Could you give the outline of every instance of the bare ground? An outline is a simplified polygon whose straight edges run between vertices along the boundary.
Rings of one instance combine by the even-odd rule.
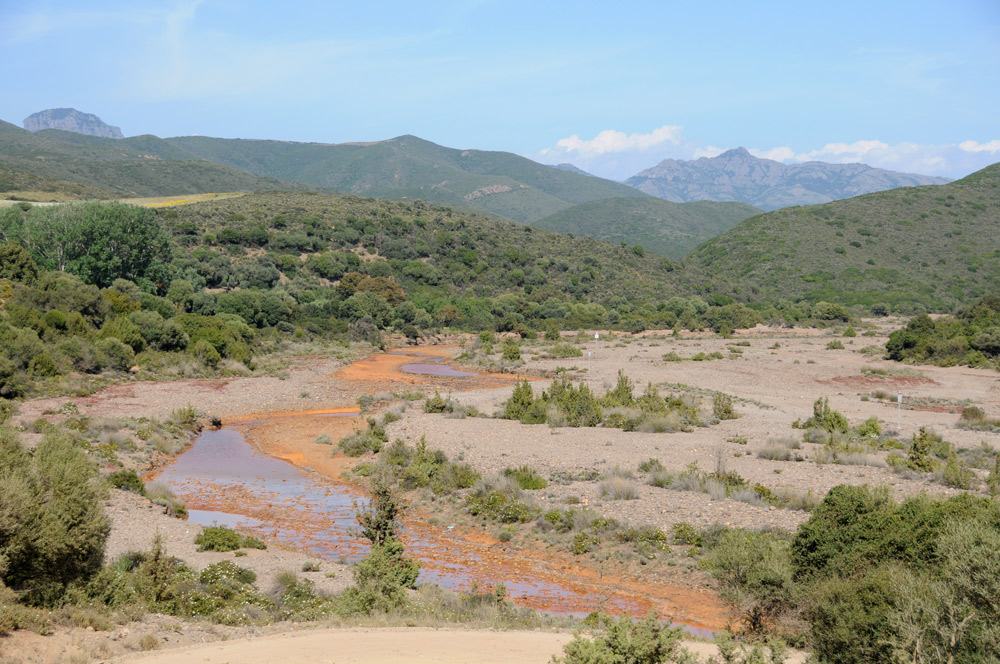
[[[661,386],[661,392],[680,391],[697,394],[710,403],[713,390],[735,396],[739,418],[685,433],[653,434],[606,429],[558,429],[483,418],[456,419],[423,413],[411,406],[387,431],[412,442],[420,438],[487,473],[528,463],[546,476],[556,471],[632,469],[648,458],[657,458],[669,471],[681,471],[694,462],[703,470],[726,469],[775,490],[823,495],[830,487],[844,483],[888,484],[899,497],[921,492],[955,493],[930,479],[901,477],[886,467],[822,464],[809,460],[818,445],[802,444],[802,461],[768,461],[755,454],[775,439],[802,437],[790,424],[810,416],[814,399],[824,396],[854,424],[875,415],[886,428],[896,429],[897,405],[860,398],[874,391],[904,392],[904,407],[896,438],[906,440],[925,424],[961,448],[1000,444],[1000,434],[959,429],[956,425],[962,404],[980,406],[991,418],[1000,415],[1000,374],[963,367],[904,367],[858,351],[885,343],[884,335],[843,339],[844,350],[826,350],[832,332],[758,329],[726,341],[713,335],[610,337],[582,345],[593,355],[563,360],[534,359],[526,346],[525,374],[568,367],[573,378],[586,381],[599,395],[613,385],[621,368],[640,391],[648,381]],[[125,384],[87,398],[39,400],[22,405],[20,417],[24,423],[73,400],[86,415],[163,417],[188,402],[224,421],[257,421],[259,413],[310,411],[354,406],[359,395],[434,388],[488,414],[498,410],[511,391],[510,378],[428,379],[400,373],[398,360],[376,358],[339,372],[338,361],[299,357],[290,362],[287,377]],[[639,500],[617,501],[600,498],[596,482],[578,482],[537,492],[539,501],[556,503],[574,495],[599,512],[627,522],[667,528],[675,522],[793,529],[808,516],[803,512],[760,507],[698,493],[653,488],[638,474]],[[135,649],[139,633],[158,634],[163,645],[188,645],[205,640],[242,637],[289,628],[277,626],[262,630],[182,623],[170,618],[150,617],[146,622],[112,634],[65,630],[50,638],[21,633],[0,641],[0,655],[19,661],[56,662],[75,653],[87,660]],[[158,531],[167,541],[169,552],[200,568],[225,555],[193,552],[193,525],[171,519],[139,499],[116,493],[108,505],[114,527],[107,554],[145,547]],[[293,426],[272,426],[249,434],[259,447],[319,473],[340,474],[342,463],[294,456],[315,434],[304,413]],[[239,563],[258,571],[264,588],[280,569],[299,569],[308,556],[272,545],[266,552],[252,552]],[[389,642],[385,634],[361,632],[340,639],[373,655],[364,661],[396,661],[390,651],[375,658],[375,644]],[[350,573],[325,560],[322,571],[335,571],[335,579],[316,581],[334,591],[345,583]],[[510,652],[539,635],[504,635],[496,652]],[[412,638],[412,648],[448,643],[432,633],[424,640],[404,629],[398,638]],[[259,657],[243,660],[227,655],[227,661],[271,661],[265,654],[279,639],[260,642]],[[304,633],[295,637],[295,650],[321,658],[324,651],[311,651]],[[727,359],[697,362],[686,357],[719,350]],[[457,646],[446,661],[490,661],[479,657],[464,658]],[[736,341],[750,341],[739,356],[729,352]],[[679,362],[663,361],[669,351],[686,358]],[[198,658],[214,661],[211,650],[198,652]],[[419,349],[454,355],[459,349]],[[356,661],[334,653],[336,661]],[[726,442],[740,437],[748,443]],[[548,384],[538,380],[536,391]],[[915,399],[919,409],[908,409]]]

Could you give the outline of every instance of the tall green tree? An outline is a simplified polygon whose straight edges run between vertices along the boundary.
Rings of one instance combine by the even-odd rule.
[[[115,279],[121,278],[136,282],[152,276],[161,277],[154,272],[170,259],[169,238],[160,225],[155,212],[146,208],[121,203],[89,202],[54,206],[36,206],[27,211],[20,221],[5,215],[4,222],[7,237],[21,244],[30,251],[38,264],[45,269],[70,272],[88,283],[103,288],[110,286]]]

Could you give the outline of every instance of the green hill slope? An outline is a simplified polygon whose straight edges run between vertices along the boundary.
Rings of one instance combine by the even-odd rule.
[[[743,298],[800,298],[845,303],[900,305],[904,308],[925,307],[934,310],[948,310],[961,303],[970,303],[984,294],[1000,292],[1000,164],[995,164],[956,182],[943,185],[898,189],[815,206],[784,209],[748,219],[727,233],[704,243],[689,256],[687,263],[718,277],[729,291]]]
[[[762,211],[744,203],[706,201],[680,204],[653,198],[613,198],[580,204],[531,223],[534,227],[560,233],[570,233],[617,243],[624,242],[631,245],[639,245],[648,250],[675,260],[680,259],[700,243],[729,230],[745,219]]]
[[[408,135],[372,143],[341,144],[297,143],[276,141],[185,137],[165,139],[164,143],[207,160],[260,175],[334,189],[375,198],[427,200],[454,206],[471,207],[523,222],[533,221],[580,203],[611,197],[647,197],[643,193],[620,183],[571,172],[540,164],[511,153],[447,148],[413,136]],[[162,158],[175,158],[162,151]]]
[[[276,264],[290,279],[310,279],[318,275],[339,278],[339,274],[314,266],[312,258],[302,261],[301,256],[322,255],[339,262],[349,252],[363,257],[357,268],[371,275],[391,276],[426,308],[436,310],[430,303],[450,302],[457,298],[493,297],[512,292],[540,303],[550,298],[600,302],[615,297],[634,301],[657,302],[689,291],[688,279],[663,258],[592,239],[559,235],[474,213],[462,213],[427,203],[387,201],[350,196],[283,193],[266,193],[176,207],[164,214],[169,227],[186,229],[188,243],[203,243],[202,253],[192,250],[192,262],[183,268],[215,273],[214,263],[228,263],[231,256],[245,252]]]
[[[53,201],[101,199],[109,199],[115,197],[114,193],[106,189],[88,186],[62,180],[57,180],[7,168],[0,166],[0,199],[18,200]]]
[[[272,189],[305,189],[309,187],[256,175],[206,161],[177,148],[155,137],[138,137],[134,139],[106,139],[56,130],[48,130],[32,133],[0,120],[0,166],[32,175],[110,190],[117,195],[136,196]]]

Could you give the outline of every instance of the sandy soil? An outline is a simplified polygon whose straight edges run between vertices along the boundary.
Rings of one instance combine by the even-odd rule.
[[[685,335],[679,339],[653,333],[587,340],[584,357],[559,360],[533,359],[530,344],[524,348],[524,372],[540,374],[562,366],[600,394],[613,385],[621,368],[641,390],[648,381],[660,385],[661,392],[692,391],[710,404],[712,390],[734,395],[739,418],[687,433],[649,434],[606,429],[553,429],[486,418],[455,419],[409,407],[387,433],[413,442],[425,435],[429,444],[488,473],[528,463],[547,476],[554,471],[634,469],[640,462],[655,456],[668,470],[680,471],[693,462],[706,471],[721,466],[775,490],[821,494],[838,483],[886,483],[900,496],[921,492],[955,493],[925,478],[907,479],[879,466],[820,465],[808,460],[818,446],[803,443],[800,462],[758,459],[757,452],[773,439],[802,438],[791,422],[809,417],[814,399],[824,396],[854,423],[875,415],[887,428],[896,429],[897,405],[860,398],[876,390],[905,394],[898,439],[906,440],[922,425],[930,426],[959,447],[1000,446],[1000,434],[962,430],[956,426],[961,405],[978,405],[991,417],[1000,416],[1000,374],[963,367],[907,369],[859,350],[884,344],[885,336],[843,338],[844,350],[825,350],[832,332],[760,329],[727,340],[710,335]],[[324,418],[315,411],[355,407],[360,394],[383,395],[399,410],[403,402],[391,402],[392,392],[437,390],[487,414],[498,410],[511,391],[512,377],[430,378],[401,373],[399,366],[414,359],[386,353],[345,368],[333,360],[298,358],[290,363],[287,377],[119,385],[87,398],[39,400],[22,405],[20,418],[26,422],[71,400],[86,414],[116,416],[141,414],[162,417],[187,402],[240,428],[253,445],[330,479],[339,477],[349,463],[313,441],[323,432],[335,439],[361,422],[354,418]],[[596,482],[577,482],[536,492],[538,501],[556,504],[573,495],[600,513],[631,523],[668,527],[679,520],[705,525],[717,522],[737,526],[794,528],[808,516],[802,512],[754,506],[730,500],[712,500],[707,494],[653,488],[637,476],[640,498],[629,502],[601,499]],[[165,517],[150,507],[118,496],[109,505],[114,527],[108,554],[134,548],[161,529],[172,552],[200,567],[222,554],[198,554],[189,550],[194,526]],[[305,556],[273,546],[241,560],[265,579],[279,569],[300,569]],[[192,643],[201,639],[245,636],[239,631],[191,626],[165,645]],[[63,654],[80,634],[46,638]],[[697,362],[686,357],[719,350],[727,359]],[[459,348],[421,347],[418,351],[453,357]],[[487,533],[468,532],[465,539],[495,545]],[[347,638],[354,645],[388,642],[381,633],[371,639]],[[417,524],[445,538],[444,528],[425,519]],[[338,568],[331,589],[350,576]],[[671,351],[686,359],[677,363],[663,360]],[[630,581],[640,587],[650,580],[638,577]],[[480,657],[440,661],[489,661]],[[728,442],[737,437],[746,438],[747,445]],[[356,661],[334,654],[330,661]],[[334,570],[333,563],[324,560],[323,570]],[[509,549],[506,557],[528,554]],[[498,635],[517,643],[517,635]],[[503,660],[532,661],[506,655]],[[732,346],[738,341],[749,341],[750,346]],[[921,409],[908,409],[915,399]],[[536,392],[548,384],[538,380]],[[733,347],[743,355],[729,355]]]

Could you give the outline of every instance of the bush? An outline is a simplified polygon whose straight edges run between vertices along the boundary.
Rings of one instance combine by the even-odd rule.
[[[211,369],[216,369],[222,359],[220,353],[210,342],[205,339],[198,339],[189,349],[191,354]]]
[[[133,492],[141,495],[145,495],[145,485],[134,469],[116,471],[108,475],[106,479],[111,486],[120,489]]]
[[[96,471],[84,454],[67,436],[54,431],[46,433],[32,455],[27,453],[15,432],[0,424],[0,494],[4,495],[0,507],[0,583],[23,593],[22,600],[36,605],[52,605],[62,596],[69,584],[86,580],[100,570],[109,526],[101,502],[101,494],[96,485]]]
[[[202,532],[197,535],[194,541],[198,546],[198,551],[218,551],[223,552],[236,550],[242,548],[265,549],[266,545],[260,540],[251,536],[244,535],[225,526],[209,526],[204,528]]]
[[[442,413],[446,411],[448,407],[448,401],[441,397],[439,393],[436,391],[433,397],[429,397],[425,402],[423,408],[423,412],[428,413]]]
[[[521,489],[526,490],[539,490],[548,487],[548,482],[538,474],[537,470],[526,465],[516,468],[507,468],[502,471],[503,475],[514,480]]]
[[[846,417],[841,413],[830,408],[827,398],[823,397],[815,401],[813,407],[813,416],[803,423],[798,421],[792,426],[803,429],[819,428],[831,433],[836,432],[848,433],[849,427],[849,423]]]
[[[715,394],[713,400],[713,413],[716,418],[720,420],[725,420],[736,419],[738,416],[735,411],[733,405],[733,401],[731,396],[720,392]]]
[[[755,634],[762,634],[774,620],[790,606],[793,592],[792,569],[788,555],[788,544],[770,535],[731,529],[726,531],[711,547],[704,559],[704,564],[720,584],[720,590],[723,597],[741,617],[748,631]]]
[[[481,482],[467,498],[466,503],[470,513],[474,516],[480,516],[490,521],[501,523],[508,523],[527,522],[533,519],[537,510],[521,499],[520,489],[510,479],[505,482]]]
[[[564,657],[553,658],[553,662],[564,664],[600,664],[604,663],[655,664],[678,661],[685,656],[680,645],[682,637],[681,629],[662,625],[653,612],[643,620],[635,623],[629,616],[618,619],[610,618],[605,631],[588,638],[578,634],[564,648]]]

